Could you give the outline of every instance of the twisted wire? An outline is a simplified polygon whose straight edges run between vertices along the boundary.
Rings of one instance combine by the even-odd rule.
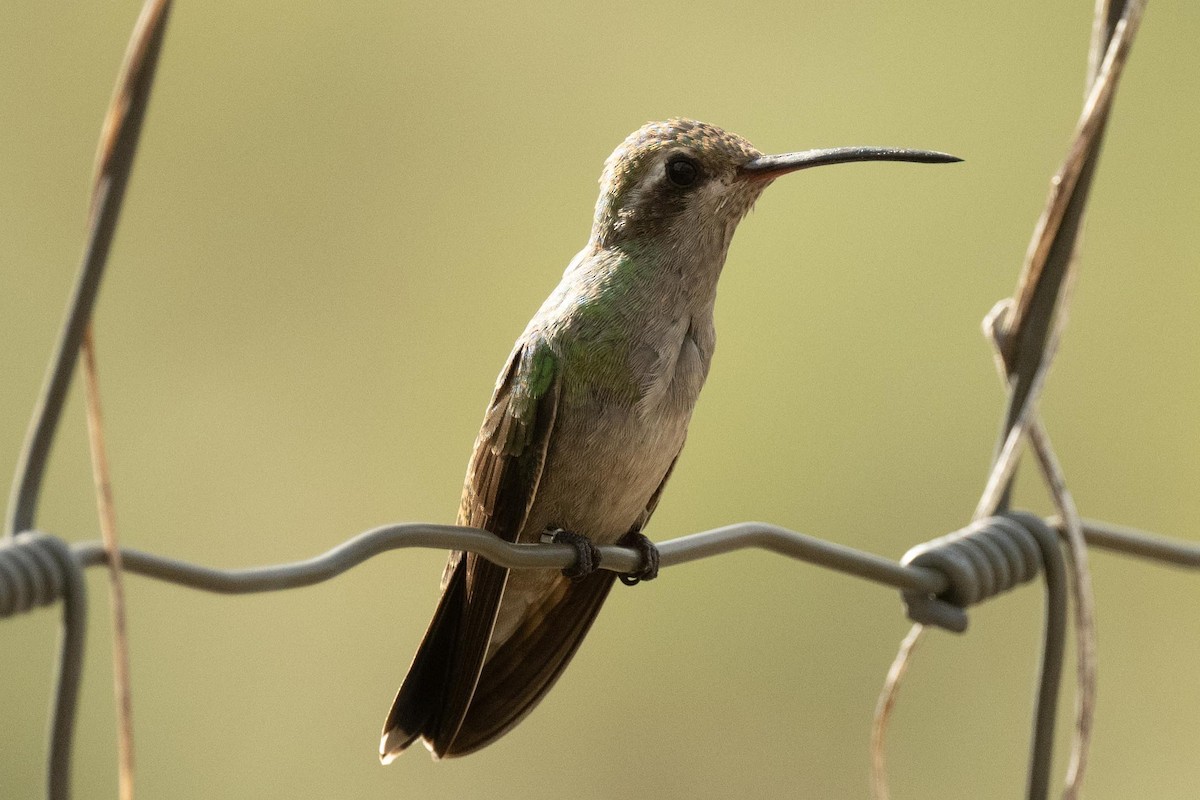
[[[0,539],[0,608],[0,618],[16,615],[63,600],[63,623],[60,630],[59,657],[51,715],[51,727],[47,777],[47,797],[51,800],[66,800],[70,795],[73,732],[82,667],[86,630],[86,584],[83,577],[83,566],[63,540],[42,533],[26,532],[10,538]]]
[[[935,570],[946,577],[947,588],[936,594],[909,590],[902,593],[910,619],[920,624],[933,625],[961,633],[967,629],[966,608],[1029,582],[1042,572],[1045,576],[1045,616],[1042,655],[1034,715],[1026,798],[1048,797],[1053,739],[1065,646],[1067,606],[1066,564],[1056,531],[1036,515],[1018,511],[981,519],[958,531],[913,548],[901,560],[902,564]]]
[[[17,537],[12,546],[0,547],[0,617],[8,617],[52,604],[63,596],[68,579],[55,547],[63,543],[49,537],[26,533]],[[74,564],[73,558],[69,563]]]
[[[1007,514],[984,518],[950,534],[912,548],[901,559],[902,564],[929,568],[945,575],[948,586],[938,594],[910,591],[902,593],[909,618],[918,623],[935,626],[960,633],[967,629],[966,608],[1033,580],[1043,568],[1043,541],[1057,546],[1057,535],[1039,518],[1029,515]]]

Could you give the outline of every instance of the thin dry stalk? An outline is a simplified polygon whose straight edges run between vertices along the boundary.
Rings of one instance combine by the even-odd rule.
[[[1087,764],[1094,718],[1097,666],[1094,601],[1090,570],[1081,519],[1044,427],[1038,419],[1030,431],[1033,446],[1055,502],[1060,510],[1062,525],[1067,543],[1067,564],[1076,611],[1077,649],[1077,680],[1079,684],[1076,711],[1076,732],[1064,790],[1064,800],[1076,800],[1080,795]]]
[[[870,745],[871,761],[871,788],[873,800],[889,800],[890,794],[887,778],[886,753],[886,734],[898,695],[900,686],[911,662],[912,655],[922,639],[925,625],[915,624],[903,640],[890,668],[877,702],[872,725]]]
[[[116,525],[114,502],[106,448],[100,399],[93,327],[90,323],[85,330],[82,345],[86,414],[93,474],[100,527],[107,558],[110,587],[110,606],[113,630],[112,648],[114,691],[117,710],[119,800],[134,800],[135,757],[126,608],[121,555]]]

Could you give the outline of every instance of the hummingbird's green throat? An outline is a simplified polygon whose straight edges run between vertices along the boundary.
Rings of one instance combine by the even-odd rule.
[[[470,459],[458,517],[459,524],[483,529],[511,542],[534,543],[546,538],[573,545],[579,555],[571,570],[505,570],[472,553],[453,552],[444,574],[440,602],[385,723],[379,753],[386,764],[419,738],[437,758],[464,755],[492,743],[530,713],[563,672],[598,612],[617,576],[599,567],[599,545],[622,542],[642,552],[642,567],[624,583],[655,578],[658,552],[643,533],[683,446],[693,408],[707,376],[715,344],[713,308],[717,283],[734,229],[767,185],[781,175],[808,167],[862,160],[947,162],[959,160],[943,153],[870,147],[815,150],[766,157],[740,137],[697,121],[673,119],[644,126],[629,136],[606,161],[591,236],[524,331],[502,369]]]

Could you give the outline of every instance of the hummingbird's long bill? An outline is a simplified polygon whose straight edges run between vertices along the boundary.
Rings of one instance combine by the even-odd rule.
[[[943,152],[898,148],[861,146],[853,147],[815,149],[785,154],[760,156],[742,165],[739,171],[745,178],[768,180],[792,172],[813,167],[835,164],[868,161],[897,161],[923,163],[948,163],[961,162],[961,158]]]

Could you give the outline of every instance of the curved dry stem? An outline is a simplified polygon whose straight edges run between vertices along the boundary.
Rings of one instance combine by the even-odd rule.
[[[1095,714],[1098,662],[1094,596],[1085,538],[1081,519],[1044,427],[1038,420],[1030,431],[1033,446],[1051,493],[1060,512],[1061,526],[1067,545],[1067,563],[1071,594],[1074,601],[1077,650],[1077,685],[1075,736],[1064,791],[1064,800],[1075,800],[1080,794],[1086,769]]]
[[[870,742],[871,768],[871,788],[873,800],[889,800],[890,794],[887,781],[886,752],[886,734],[903,679],[911,662],[913,654],[923,637],[925,625],[915,624],[903,640],[891,665],[879,696],[873,718]]]

